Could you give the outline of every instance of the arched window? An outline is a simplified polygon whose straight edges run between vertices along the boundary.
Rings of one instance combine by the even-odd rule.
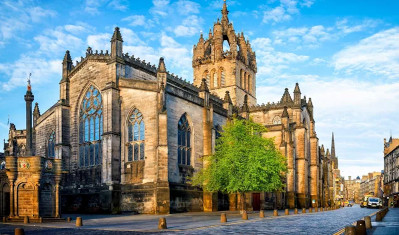
[[[55,132],[53,131],[50,135],[48,141],[48,147],[47,152],[48,157],[54,158],[55,156]]]
[[[144,160],[145,158],[145,143],[144,145],[145,137],[145,127],[142,113],[137,109],[134,109],[131,114],[128,121],[128,140],[127,149],[128,161],[135,161]]]
[[[184,114],[180,119],[178,123],[178,164],[185,165],[190,165],[191,155],[191,131],[187,118],[186,114]]]
[[[243,89],[244,85],[244,73],[242,69],[240,71],[240,85]]]
[[[248,92],[251,93],[252,93],[252,83],[251,76],[252,75],[248,74]]]
[[[216,70],[213,70],[212,74],[213,84],[213,88],[217,88],[218,86],[218,74]]]
[[[80,167],[87,167],[101,164],[102,155],[101,150],[101,138],[103,131],[102,99],[100,92],[93,86],[90,86],[84,97],[80,108],[79,131],[79,161]]]
[[[243,81],[244,79],[243,89],[246,90],[247,90],[247,74],[248,73],[244,72]]]
[[[210,74],[207,69],[205,72],[204,70],[203,78],[207,79],[206,80],[207,85],[209,88]]]
[[[223,68],[221,68],[221,73],[220,71],[221,77],[221,85],[222,87],[225,86],[225,72]]]

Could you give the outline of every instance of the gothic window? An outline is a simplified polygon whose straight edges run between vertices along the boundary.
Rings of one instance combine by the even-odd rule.
[[[55,132],[53,131],[50,135],[48,140],[48,144],[47,155],[48,157],[53,158],[55,157]]]
[[[279,116],[275,116],[273,119],[272,123],[274,124],[272,125],[281,124],[281,117]]]
[[[191,155],[191,149],[192,151],[191,144],[191,131],[187,118],[186,114],[184,114],[180,119],[178,123],[178,164],[185,165],[190,165]]]
[[[218,87],[218,74],[216,70],[213,70],[212,75],[213,83],[213,87],[216,88]]]
[[[209,85],[210,75],[208,71],[209,70],[206,70],[203,75],[204,76],[202,77],[206,79],[206,82],[209,88]]]
[[[240,71],[240,85],[243,89],[244,85],[244,73],[242,69]]]
[[[221,73],[220,71],[221,77],[221,85],[222,87],[225,86],[225,72],[223,68],[221,68]]]
[[[247,88],[247,74],[248,73],[244,72],[243,81],[244,79],[243,89],[246,90]]]
[[[145,158],[145,147],[144,143],[145,139],[145,127],[142,113],[137,109],[134,109],[128,120],[128,138],[127,149],[128,161],[137,161],[144,160]]]
[[[84,97],[80,108],[79,129],[79,161],[80,167],[88,167],[102,164],[101,163],[102,156],[101,149],[101,138],[103,131],[102,99],[100,92],[93,86],[90,86]]]
[[[248,74],[248,84],[247,82],[248,86],[248,92],[251,93],[252,93],[252,83],[251,76],[252,75]]]

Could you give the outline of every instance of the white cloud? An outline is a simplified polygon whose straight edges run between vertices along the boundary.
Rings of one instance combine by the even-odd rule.
[[[34,37],[34,40],[38,42],[40,46],[40,50],[39,53],[55,54],[56,52],[63,51],[67,48],[68,48],[72,49],[81,47],[83,42],[81,39],[65,32],[64,31],[62,27],[57,27],[56,29],[52,30],[46,30],[44,34]]]
[[[144,15],[131,15],[133,16],[129,16],[122,19],[122,21],[128,21],[130,26],[143,26],[147,25],[146,19]]]
[[[110,7],[113,9],[121,11],[126,11],[128,8],[128,1],[126,0],[113,0],[109,2],[108,5]]]
[[[301,46],[312,47],[319,47],[320,43],[325,41],[334,39],[336,37],[334,33],[332,33],[332,28],[327,28],[322,25],[315,25],[317,26],[307,27],[290,28],[283,30],[277,30],[273,32],[274,39],[274,43],[277,44],[295,43]]]
[[[95,50],[109,50],[110,48],[110,40],[112,36],[111,34],[107,33],[102,33],[104,34],[89,35],[87,38],[87,42],[88,46],[89,46]]]
[[[198,14],[199,12],[200,4],[197,3],[192,1],[184,0],[180,0],[176,3],[177,5],[177,10],[179,13],[179,14],[183,15]]]
[[[60,60],[47,60],[40,58],[29,56],[23,56],[14,63],[10,64],[5,64],[5,66],[0,66],[0,73],[5,74],[11,78],[5,82],[0,82],[1,89],[6,90],[10,90],[16,87],[21,86],[25,86],[27,77],[29,73],[32,73],[32,77],[31,82],[32,82],[32,86],[36,84],[42,84],[51,79],[60,79],[59,75],[60,76],[62,68],[61,63],[63,62]]]
[[[176,36],[180,37],[181,36],[187,36],[185,37],[193,36],[197,34],[198,35],[200,31],[203,19],[195,15],[191,15],[184,19],[181,25],[179,25],[173,30]]]
[[[150,12],[154,15],[158,16],[162,16],[163,17],[168,15],[169,7],[170,0],[154,0],[152,1],[154,6],[150,9]]]
[[[126,28],[120,28],[121,34],[123,38],[124,42],[124,45],[145,45],[145,44],[139,37],[135,32],[130,29]],[[110,39],[109,37],[108,42]]]
[[[273,24],[276,23],[291,20],[292,16],[292,15],[299,14],[299,9],[305,7],[309,7],[314,4],[312,3],[315,1],[309,0],[279,0],[277,6],[273,7],[269,7],[267,10],[263,11],[263,23],[267,23],[272,22]],[[272,3],[274,2],[276,1],[272,1]]]
[[[364,31],[368,29],[376,27],[380,22],[377,20],[373,20],[369,19],[363,20],[360,24],[356,24],[348,25],[348,19],[343,19],[336,22],[336,27],[339,31],[339,32],[343,34],[347,34]]]
[[[40,7],[33,7],[28,10],[29,13],[32,21],[36,23],[36,22],[40,22],[42,19],[43,18],[50,16],[50,17],[54,17],[56,14],[56,12],[52,10],[47,10]]]
[[[399,79],[399,28],[395,27],[375,34],[362,40],[355,45],[350,46],[340,51],[333,56],[333,65],[337,71],[342,71],[348,74],[352,74],[355,72],[368,72],[386,78],[395,79]]]

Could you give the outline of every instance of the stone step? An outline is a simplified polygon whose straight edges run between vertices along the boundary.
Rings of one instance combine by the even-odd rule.
[[[65,218],[61,218],[47,217],[43,217],[42,220],[43,223],[52,222],[65,222],[66,220]],[[18,218],[6,218],[6,222],[10,222],[12,223],[16,222],[17,223],[21,222],[22,223],[24,222],[24,218],[22,217]],[[29,219],[30,223],[38,223],[40,222],[39,218],[32,218],[30,217]]]

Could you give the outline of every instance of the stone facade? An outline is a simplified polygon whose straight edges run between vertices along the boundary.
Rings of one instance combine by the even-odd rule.
[[[345,190],[344,195],[345,200],[349,200],[352,201],[356,203],[360,203],[362,200],[362,196],[360,193],[360,177],[358,176],[357,178],[353,179],[352,180],[350,175],[346,181],[345,179]]]
[[[157,67],[123,52],[123,40],[119,28],[115,28],[111,41],[111,52],[94,50],[89,47],[80,61],[73,63],[67,50],[63,62],[59,101],[41,115],[38,104],[34,106],[31,155],[26,154],[27,133],[11,124],[9,138],[5,146],[6,153],[4,169],[0,170],[1,210],[3,215],[17,216],[59,216],[60,212],[79,213],[118,213],[123,212],[152,213],[165,213],[191,211],[240,210],[240,195],[204,192],[190,184],[189,177],[204,166],[203,157],[213,153],[218,132],[234,114],[246,118],[250,118],[270,129],[264,137],[274,137],[276,146],[287,157],[288,171],[285,190],[279,192],[253,192],[245,195],[248,210],[275,207],[317,207],[325,205],[332,199],[333,180],[332,173],[338,166],[333,142],[331,154],[319,145],[315,129],[312,100],[301,96],[299,85],[295,86],[293,100],[287,88],[279,102],[265,105],[256,105],[256,57],[244,35],[235,33],[233,26],[229,21],[227,7],[225,2],[222,11],[222,20],[215,23],[207,41],[201,37],[193,52],[194,83],[190,83],[168,72],[163,57]],[[29,161],[29,169],[20,168],[19,163]],[[30,117],[31,106],[27,103],[27,116]],[[53,202],[47,205],[44,201]]]
[[[389,206],[399,207],[399,149],[399,139],[391,137],[387,142],[384,138],[384,176],[383,174],[384,182],[384,197],[387,202]]]

